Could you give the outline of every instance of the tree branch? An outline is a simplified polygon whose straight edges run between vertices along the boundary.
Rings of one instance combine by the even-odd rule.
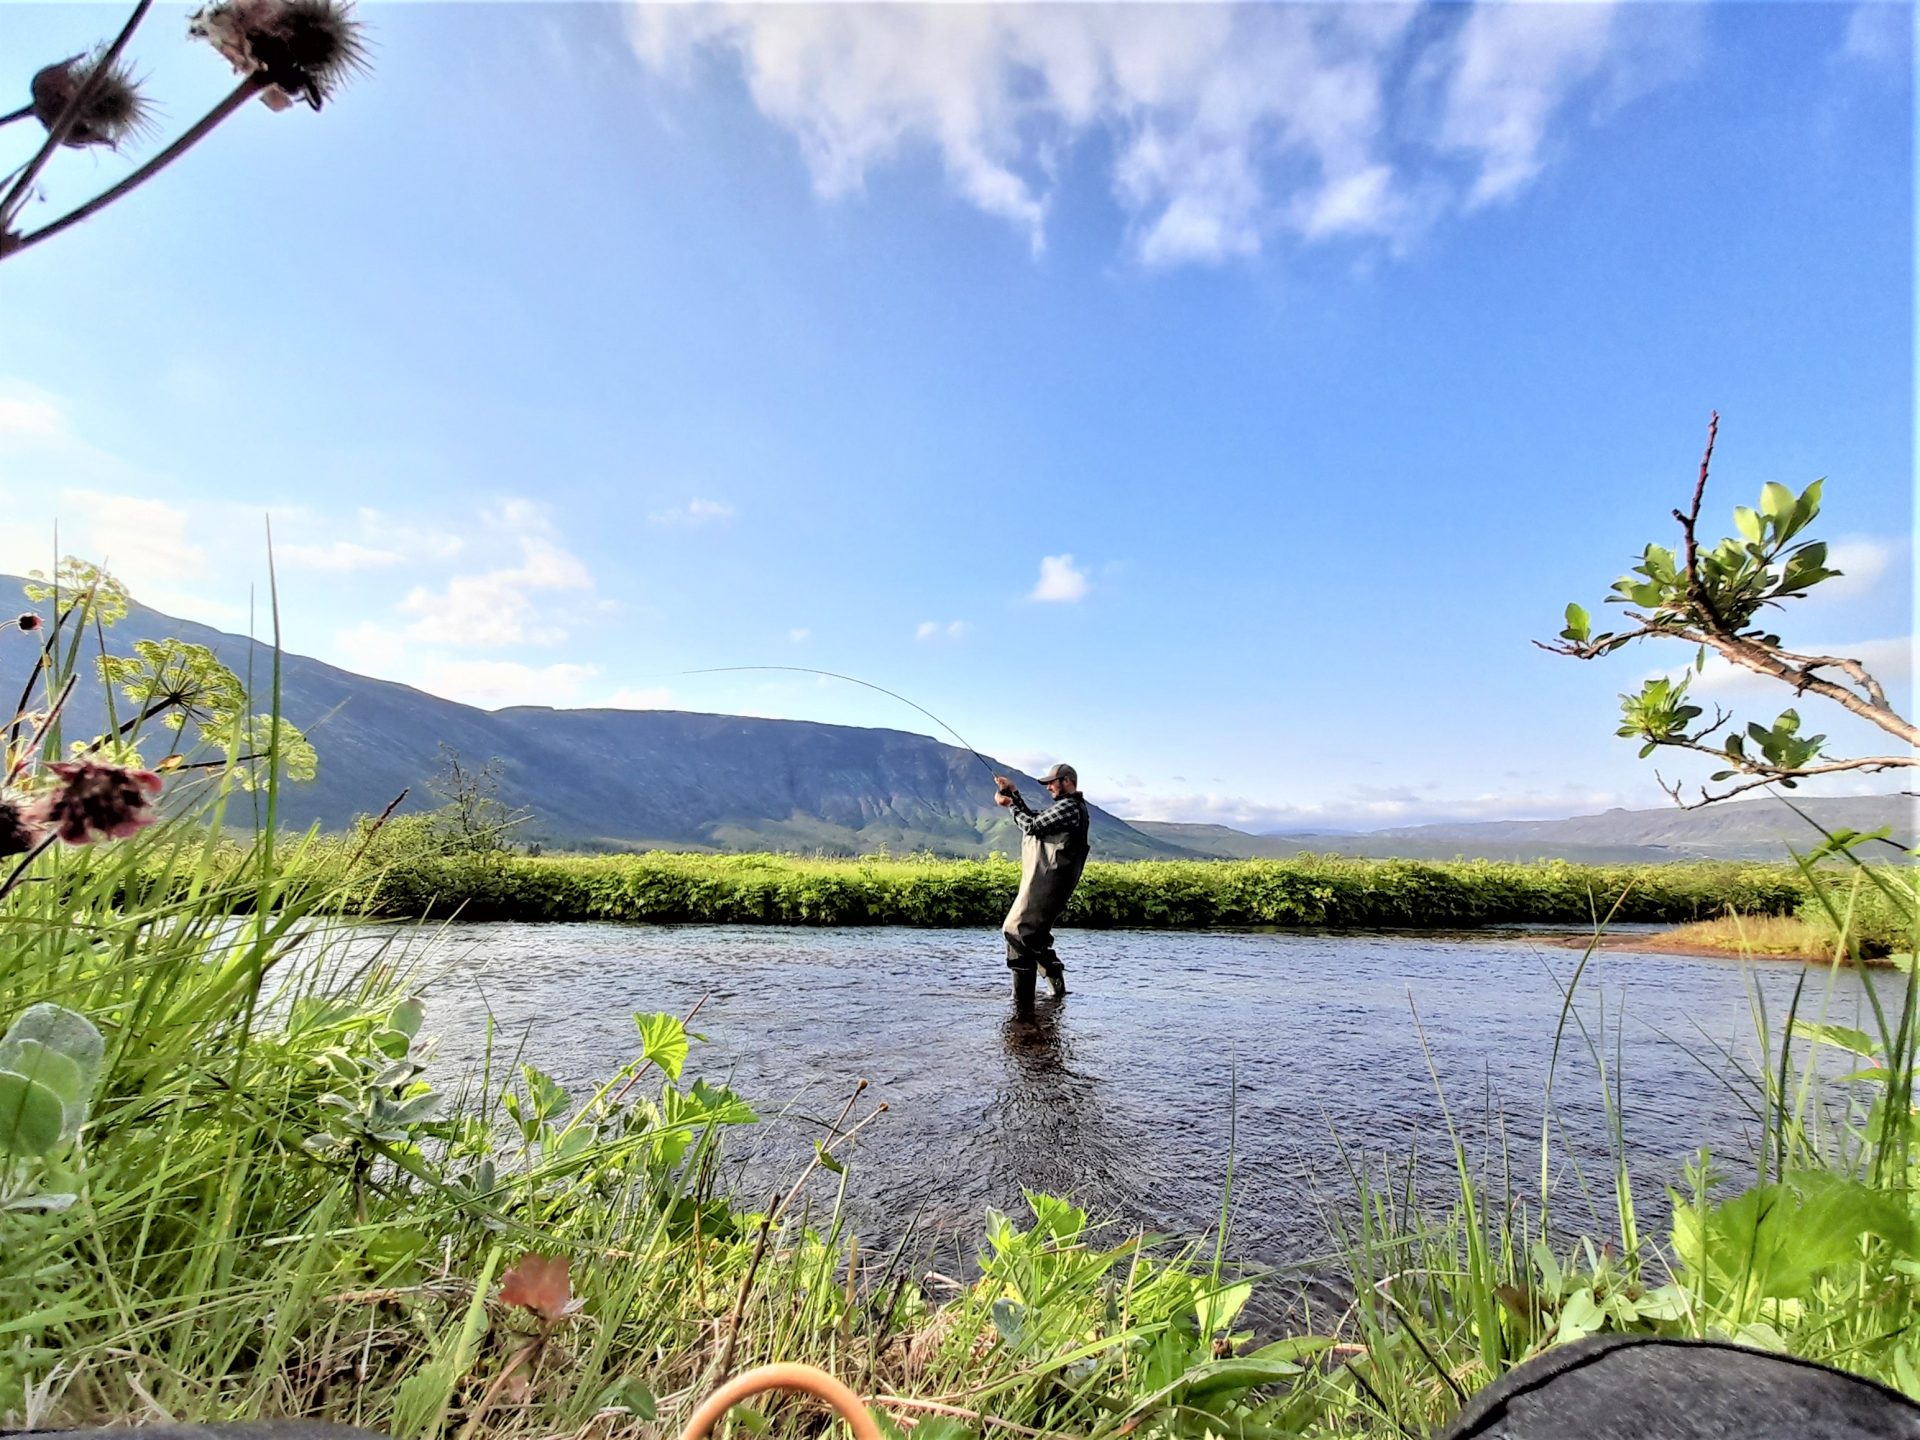
[[[1711,415],[1708,435],[1689,512],[1684,514],[1676,509],[1671,513],[1682,526],[1684,541],[1684,571],[1688,598],[1709,620],[1717,632],[1725,633],[1727,627],[1714,608],[1698,576],[1697,563],[1697,525],[1717,436],[1718,414],[1716,409]]]

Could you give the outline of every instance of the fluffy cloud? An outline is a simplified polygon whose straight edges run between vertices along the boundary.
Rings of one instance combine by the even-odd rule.
[[[1833,644],[1791,643],[1797,653],[1830,655],[1856,660],[1882,683],[1896,709],[1904,708],[1914,675],[1914,635],[1891,638],[1859,640]],[[1728,701],[1777,700],[1776,710],[1795,704],[1791,691],[1776,680],[1710,655],[1705,669],[1694,676],[1689,687],[1695,696]],[[1807,705],[1824,712],[1828,702],[1816,697],[1800,707],[1804,717],[1812,714]],[[1830,671],[1835,680],[1844,682],[1844,675]],[[1663,671],[1651,674],[1647,678],[1673,673]]]
[[[1664,77],[1656,54],[1686,53],[1670,33],[1647,45],[1639,35],[1673,23],[1618,4],[1477,5],[1469,10],[1387,4],[1295,6],[1080,5],[1030,6],[634,5],[629,9],[631,45],[644,63],[666,76],[691,77],[698,57],[718,54],[739,67],[761,114],[793,135],[820,196],[858,193],[870,172],[911,152],[934,152],[955,192],[1043,249],[1054,188],[1068,152],[1079,142],[1112,158],[1111,189],[1125,213],[1132,252],[1146,264],[1213,262],[1258,252],[1276,237],[1373,236],[1401,245],[1449,210],[1510,196],[1538,173],[1567,115]]]
[[[345,540],[336,540],[325,544],[306,544],[294,543],[277,546],[274,553],[276,565],[291,569],[303,569],[329,573],[350,573],[363,570],[387,568],[405,563],[406,556],[395,550],[383,549]]]
[[[1087,574],[1075,567],[1072,554],[1042,557],[1038,581],[1028,597],[1036,601],[1070,603],[1080,601],[1089,592],[1090,584]]]
[[[659,687],[644,688],[626,687],[617,690],[597,704],[603,708],[646,710],[672,708],[674,701],[673,693],[669,688]]]
[[[726,522],[733,518],[735,510],[731,503],[695,498],[683,505],[655,512],[649,515],[649,522],[658,525],[675,525],[692,526]]]
[[[542,533],[520,535],[521,559],[518,565],[452,576],[441,590],[416,587],[400,603],[400,611],[414,617],[406,631],[411,637],[432,643],[478,647],[523,644],[555,644],[567,638],[566,627],[541,620],[534,594],[543,591],[576,591],[590,589],[592,582],[583,562]]]
[[[1096,784],[1091,795],[1094,802],[1131,819],[1218,824],[1258,834],[1381,829],[1451,821],[1564,818],[1634,803],[1617,792],[1572,788],[1550,791],[1516,790],[1447,797],[1429,787],[1423,791],[1407,787],[1359,787],[1343,798],[1303,804],[1274,803],[1251,797],[1217,793],[1101,794]]]
[[[929,620],[920,623],[916,630],[915,640],[924,641],[941,638],[954,639],[962,638],[972,629],[968,621],[956,620],[945,623]]]
[[[787,632],[790,642],[797,645],[804,644],[810,640],[812,633],[809,628],[801,627],[796,627]]]
[[[596,666],[566,663],[538,666],[497,659],[457,659],[435,658],[423,665],[420,687],[446,698],[486,708],[525,705],[566,706],[577,700],[583,684],[599,674]]]
[[[1876,65],[1890,65],[1905,62],[1911,54],[1913,27],[1912,6],[1890,0],[1868,0],[1855,6],[1849,14],[1840,49],[1841,59]]]

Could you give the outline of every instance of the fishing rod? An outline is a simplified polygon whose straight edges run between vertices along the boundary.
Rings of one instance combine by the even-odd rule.
[[[685,675],[776,671],[817,675],[859,685],[895,699],[924,715],[950,734],[973,756],[997,783],[998,779],[991,764],[952,726],[924,707],[885,687],[844,674],[806,667],[783,665],[751,665],[747,666],[712,667],[679,672]]]

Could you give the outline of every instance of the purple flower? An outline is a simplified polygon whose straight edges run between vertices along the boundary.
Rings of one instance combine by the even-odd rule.
[[[42,616],[34,612],[26,612],[19,615],[15,623],[20,630],[27,633],[37,632],[43,625]]]
[[[55,832],[62,841],[76,846],[99,840],[125,838],[159,819],[150,801],[162,791],[163,780],[154,772],[84,760],[49,764],[59,783],[38,799],[29,818]]]

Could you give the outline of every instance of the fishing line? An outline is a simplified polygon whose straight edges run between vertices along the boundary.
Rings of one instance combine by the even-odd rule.
[[[847,675],[813,668],[782,665],[753,665],[747,666],[713,667],[679,672],[685,675],[771,671],[811,674],[840,680],[862,686],[895,699],[924,715],[950,734],[978,761],[991,777],[997,778],[990,763],[952,726],[930,711],[901,695],[882,686]]]

